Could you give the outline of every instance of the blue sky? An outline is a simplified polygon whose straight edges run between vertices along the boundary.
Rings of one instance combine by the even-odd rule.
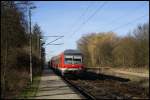
[[[95,32],[107,32],[112,30],[119,36],[123,36],[127,35],[128,32],[133,30],[137,25],[142,24],[148,21],[149,21],[149,2],[147,1],[34,1],[34,4],[38,7],[32,11],[32,18],[33,24],[38,23],[42,30],[44,36],[52,35],[61,35],[65,36],[61,39],[55,42],[56,43],[65,43],[62,45],[49,45],[45,46],[46,50],[46,59],[47,61],[51,58],[50,57],[58,54],[62,52],[63,50],[68,49],[76,49],[76,41],[84,34]],[[55,39],[56,38],[45,38],[46,43],[47,43]],[[88,17],[92,15],[97,9],[97,12],[87,21]],[[100,9],[98,9],[104,3],[106,4]],[[84,25],[81,24],[85,22],[86,22]],[[130,23],[127,25],[125,24]]]

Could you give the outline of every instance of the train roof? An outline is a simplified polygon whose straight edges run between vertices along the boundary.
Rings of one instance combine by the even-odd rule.
[[[81,55],[82,53],[78,50],[70,49],[68,49],[64,51],[64,54],[77,54]]]
[[[65,56],[66,55],[82,55],[82,53],[78,50],[70,49],[68,49],[63,52]],[[50,59],[53,60],[51,59],[56,59],[61,55],[56,55],[58,56],[54,56]]]

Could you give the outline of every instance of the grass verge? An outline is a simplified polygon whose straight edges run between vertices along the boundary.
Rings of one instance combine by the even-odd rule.
[[[21,93],[17,98],[18,99],[28,99],[33,98],[36,94],[38,90],[39,82],[40,84],[41,75],[40,73],[40,75],[33,77],[33,83],[32,84],[28,84],[28,85]]]

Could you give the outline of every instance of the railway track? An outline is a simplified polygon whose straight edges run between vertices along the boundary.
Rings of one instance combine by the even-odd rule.
[[[80,76],[76,75],[78,76],[72,75],[74,76],[61,77],[74,88],[78,91],[84,96],[88,99],[93,99],[91,100],[100,99],[148,99],[149,97],[149,93],[148,89],[139,88],[137,84],[132,85],[128,83],[131,81],[127,79],[118,78],[118,77],[111,76],[99,75],[101,76],[91,73],[86,73]]]
[[[85,99],[96,100],[96,97],[91,94],[88,92],[83,88],[76,85],[72,82],[66,78],[62,78],[74,88],[78,91],[85,97],[87,98]]]
[[[88,92],[83,88],[78,86],[72,82],[72,81],[65,77],[62,77],[60,72],[55,70],[53,71],[58,75],[67,83],[76,90],[80,92],[78,93],[81,93],[86,99],[95,100],[96,100],[95,96],[94,96]],[[73,77],[78,78],[77,76],[73,76]],[[71,75],[71,77],[72,77],[72,76]]]

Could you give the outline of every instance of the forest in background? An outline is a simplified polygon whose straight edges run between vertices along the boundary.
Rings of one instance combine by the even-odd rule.
[[[149,24],[148,22],[142,25],[138,25],[132,32],[129,32],[127,36],[121,37],[117,36],[116,33],[112,32],[105,32],[95,33],[91,33],[87,35],[82,36],[77,42],[78,49],[83,53],[84,57],[84,63],[86,67],[114,67],[141,68],[149,68]]]
[[[14,98],[21,93],[22,90],[29,84],[30,80],[30,44],[29,39],[30,41],[29,21],[29,17],[28,12],[29,12],[28,8],[33,5],[31,2],[25,1],[1,1],[1,98]],[[41,30],[39,25],[35,23],[32,28],[32,64],[33,70],[32,68],[33,73],[33,77],[41,73],[42,67],[44,63],[45,59],[45,50],[43,46],[44,42],[42,39],[42,30]]]
[[[26,1],[2,1],[1,4],[1,98],[14,98],[21,93],[22,90],[27,86],[30,81],[30,44],[29,42],[30,38],[29,27],[28,8],[33,5]],[[78,48],[83,53],[84,57],[84,63],[86,67],[124,67],[145,68],[149,68],[149,24],[148,22],[142,25],[139,25],[131,32],[127,36],[123,37],[119,37],[113,32],[107,32],[91,33],[80,38],[81,39],[77,42]],[[41,73],[42,67],[45,61],[45,50],[43,46],[44,42],[45,41],[41,41],[43,32],[38,24],[34,24],[32,28],[32,49],[33,71],[33,77]]]

